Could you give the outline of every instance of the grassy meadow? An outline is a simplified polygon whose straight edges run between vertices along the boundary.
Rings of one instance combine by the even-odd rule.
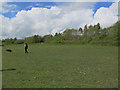
[[[24,53],[24,46],[25,45],[22,44],[18,45],[6,45],[2,47],[2,68],[7,70],[2,72],[3,77],[2,80],[2,84],[3,88],[117,88],[118,86],[118,47],[114,46],[105,46],[85,45],[50,45],[30,44],[29,47],[29,53],[27,54]],[[4,51],[7,49],[11,49],[13,50],[11,53]],[[15,69],[17,70],[8,70],[6,69]]]

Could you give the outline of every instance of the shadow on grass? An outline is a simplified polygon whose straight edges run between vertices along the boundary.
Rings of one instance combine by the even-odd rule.
[[[17,69],[2,69],[1,71],[0,69],[1,73],[3,71],[12,71]]]

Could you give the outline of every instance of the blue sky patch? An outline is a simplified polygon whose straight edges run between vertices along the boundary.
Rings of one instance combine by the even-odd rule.
[[[112,2],[97,2],[95,5],[93,10],[94,12],[93,17],[94,15],[97,11],[99,8],[104,7],[108,8],[114,3]]]
[[[12,18],[16,16],[17,12],[21,11],[22,10],[27,10],[25,11],[31,10],[32,7],[41,8],[45,8],[49,9],[53,6],[56,6],[64,3],[57,4],[54,2],[10,2],[6,4],[9,6],[10,5],[16,5],[16,7],[12,8],[6,8],[3,4],[3,8],[8,9],[8,12],[3,12],[2,15],[6,16],[4,17]],[[112,4],[112,2],[97,2],[94,4],[94,8],[92,8],[94,12],[93,17],[94,15],[99,8],[104,7],[109,8]]]
[[[10,9],[9,7],[9,11],[4,13],[3,11],[2,15],[4,15],[6,17],[11,18],[16,16],[17,12],[21,11],[22,10],[26,10],[27,11],[32,9],[32,7],[41,8],[45,8],[50,9],[51,7],[56,5],[55,2],[10,2],[6,4],[9,5],[15,5],[17,6],[13,9],[14,8]],[[4,6],[3,4],[3,8],[6,8]]]

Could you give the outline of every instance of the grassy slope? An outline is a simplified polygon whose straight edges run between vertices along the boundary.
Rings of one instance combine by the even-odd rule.
[[[3,88],[11,88],[15,87],[19,88],[50,88],[48,87],[57,88],[73,88],[77,87],[82,88],[87,88],[98,87],[96,88],[105,87],[111,88],[116,87],[118,87],[118,49],[117,47],[107,46],[88,46],[68,45],[61,45],[63,46],[57,45],[51,46],[35,44],[33,44],[29,46],[29,52],[31,53],[25,54],[24,53],[24,45],[12,45],[4,46],[3,49],[3,69],[10,69],[14,68],[17,70],[13,71],[4,71],[3,74]],[[9,53],[5,52],[5,48],[6,49],[9,48],[13,49],[13,53]]]

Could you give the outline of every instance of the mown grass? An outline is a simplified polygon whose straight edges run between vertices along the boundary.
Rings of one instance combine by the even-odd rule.
[[[24,45],[7,45],[3,47],[2,51],[3,65],[3,69],[15,69],[17,70],[9,71],[3,71],[3,88],[117,88],[118,86],[118,48],[113,46],[106,46],[80,45],[48,45],[32,44],[30,45],[29,46],[29,53],[27,54],[24,53]],[[5,51],[8,48],[13,50],[12,54]]]

